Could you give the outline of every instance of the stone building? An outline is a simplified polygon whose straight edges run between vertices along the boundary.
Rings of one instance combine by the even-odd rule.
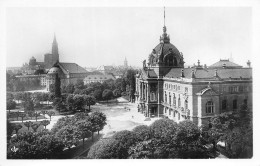
[[[91,83],[97,82],[102,83],[105,81],[110,79],[115,80],[116,78],[112,75],[107,74],[105,75],[100,74],[98,75],[89,75],[85,78],[84,78],[83,82],[84,80],[84,85]]]
[[[167,33],[166,26],[164,26],[162,35],[160,38],[160,42],[152,51],[148,58],[148,64],[144,59],[142,71],[136,75],[136,85],[135,100],[138,104],[138,110],[143,113],[146,117],[167,117],[177,122],[188,119],[199,125],[203,124],[208,122],[209,118],[220,113],[228,111],[235,111],[239,110],[240,106],[244,104],[251,108],[252,106],[252,71],[251,67],[245,68],[227,60],[222,60],[208,67],[202,67],[198,61],[198,65],[192,68],[184,68],[184,56],[174,45],[170,43],[170,38]]]
[[[58,75],[61,81],[61,86],[65,86],[69,84],[74,84],[80,79],[82,80],[89,75],[89,72],[88,72],[82,67],[75,63],[70,63],[56,62],[53,66],[48,72],[46,76],[46,87],[47,91],[50,91],[50,87],[55,81],[55,74],[59,74]]]

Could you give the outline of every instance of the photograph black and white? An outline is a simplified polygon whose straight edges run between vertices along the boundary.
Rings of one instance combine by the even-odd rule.
[[[253,159],[255,155],[253,140],[253,103],[253,90],[253,71],[258,64],[254,59],[254,23],[252,6],[178,6],[161,4],[154,6],[16,6],[5,6],[5,53],[6,65],[3,70],[6,77],[5,95],[6,103],[3,122],[6,124],[4,145],[6,149],[4,153],[7,161],[45,159],[82,159],[87,162],[91,159],[216,159],[220,160],[237,159]]]

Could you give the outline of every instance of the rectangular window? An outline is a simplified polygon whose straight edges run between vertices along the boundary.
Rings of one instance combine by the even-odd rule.
[[[185,92],[188,93],[188,87],[185,87]]]
[[[235,100],[237,99],[233,100],[233,110],[236,110],[237,108],[237,100]]]
[[[222,90],[224,92],[226,92],[226,87],[223,87]]]
[[[178,90],[180,90],[180,86],[178,86]]]
[[[169,110],[169,115],[171,115],[171,110]]]

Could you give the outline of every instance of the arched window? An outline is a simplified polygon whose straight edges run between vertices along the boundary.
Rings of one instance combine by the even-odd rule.
[[[227,108],[227,100],[225,99],[223,100],[222,101],[222,110],[226,110]]]
[[[169,92],[169,104],[171,104],[171,94]]]
[[[236,110],[237,108],[237,99],[234,99],[233,102],[233,110]]]
[[[208,101],[206,104],[206,113],[209,114],[214,112],[214,105],[212,101]]]
[[[187,108],[188,110],[188,100],[185,100],[184,106],[186,110]]]
[[[179,96],[178,101],[178,107],[182,106],[181,105],[181,100]]]
[[[174,57],[173,60],[173,66],[177,66],[178,64],[176,57]]]
[[[173,96],[173,105],[176,106],[176,98],[174,93]]]

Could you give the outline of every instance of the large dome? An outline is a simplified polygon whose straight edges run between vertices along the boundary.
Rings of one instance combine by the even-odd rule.
[[[153,54],[160,55],[165,55],[170,51],[175,55],[180,55],[180,52],[179,51],[173,44],[169,43],[160,43],[154,48],[153,53]]]

